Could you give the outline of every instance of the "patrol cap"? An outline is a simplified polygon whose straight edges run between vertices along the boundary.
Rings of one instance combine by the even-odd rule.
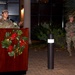
[[[74,15],[69,15],[69,18],[74,17]]]
[[[9,13],[8,12],[8,10],[4,10],[3,9],[2,14],[5,12]]]

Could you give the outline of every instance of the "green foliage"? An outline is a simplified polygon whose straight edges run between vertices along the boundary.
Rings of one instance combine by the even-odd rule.
[[[54,36],[55,41],[55,45],[60,47],[63,48],[66,46],[65,34],[66,33],[62,31],[64,30],[58,29],[53,29],[52,33]]]
[[[7,47],[11,45],[10,44],[12,43],[12,41],[8,39],[4,39],[6,40],[2,41],[2,48],[9,48]]]
[[[8,55],[11,57],[15,55],[14,51],[10,52],[8,52]]]
[[[10,36],[10,33],[8,32],[6,32],[5,36],[6,38]]]
[[[24,33],[20,30],[13,30],[13,32],[16,32],[19,36],[23,34]]]
[[[16,31],[18,35],[22,35],[24,33],[20,30],[18,30]]]
[[[22,37],[23,40],[28,40],[28,38],[26,37]]]
[[[48,35],[49,34],[51,33],[50,25],[45,23],[43,24],[40,25],[40,27],[39,25],[37,29],[35,29],[36,32],[35,37],[36,35],[38,39],[41,40],[47,41]]]
[[[47,43],[48,36],[49,34],[53,34],[54,36],[55,41],[55,45],[60,47],[64,48],[66,43],[65,42],[65,31],[64,33],[62,29],[58,29],[54,28],[52,30],[52,28],[49,24],[43,23],[45,24],[40,24],[42,25],[38,26],[38,31],[37,29],[36,35],[39,40],[42,40],[46,42]]]
[[[2,44],[2,48],[6,48],[8,52],[9,56],[14,56],[14,57],[19,55],[22,54],[22,53],[24,49],[26,44],[26,40],[28,40],[28,38],[27,37],[22,35],[24,33],[20,30],[14,30],[11,32],[6,32],[4,38],[4,40],[0,43]]]

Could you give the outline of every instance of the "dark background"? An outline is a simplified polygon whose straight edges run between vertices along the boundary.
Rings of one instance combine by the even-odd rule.
[[[41,1],[38,0],[38,3],[37,0],[36,1],[32,0],[31,7],[31,29],[32,30],[30,31],[34,31],[35,27],[36,27],[40,25],[42,25],[40,24],[45,22],[50,25],[54,28],[62,28],[62,21],[64,17],[63,18],[64,14],[63,16],[64,12],[63,13],[64,10],[63,5],[63,1],[61,0],[47,0],[47,2],[44,1],[46,0],[39,0]],[[32,39],[34,39],[34,36],[33,38],[34,34],[32,32]]]

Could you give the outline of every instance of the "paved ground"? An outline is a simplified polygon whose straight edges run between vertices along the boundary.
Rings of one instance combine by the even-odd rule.
[[[75,75],[75,51],[73,51],[73,56],[69,57],[68,54],[69,53],[65,50],[61,50],[55,51],[55,56],[54,61],[55,61],[54,65],[54,69],[52,70],[47,68],[47,50],[45,49],[43,50],[30,50],[29,53],[29,65],[28,70],[26,75]]]

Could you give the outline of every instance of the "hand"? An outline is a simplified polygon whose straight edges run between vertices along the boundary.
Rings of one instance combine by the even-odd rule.
[[[20,27],[23,23],[23,21],[20,21],[19,24]]]

